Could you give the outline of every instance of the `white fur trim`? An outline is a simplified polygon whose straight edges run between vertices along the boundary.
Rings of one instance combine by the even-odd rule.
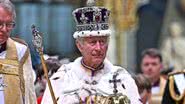
[[[111,32],[111,30],[100,30],[98,31],[76,31],[73,35],[73,36],[75,39],[79,37],[83,37],[96,36],[110,36]]]

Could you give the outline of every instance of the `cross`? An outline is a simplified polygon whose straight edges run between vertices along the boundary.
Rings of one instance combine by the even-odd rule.
[[[114,87],[113,93],[116,95],[118,91],[117,88],[117,83],[122,81],[120,79],[116,79],[116,78],[118,75],[118,73],[114,73],[113,78],[112,80],[109,80],[109,83],[113,83],[113,87]]]
[[[83,23],[83,24],[87,23],[88,18],[84,15],[84,14],[83,12],[80,18],[80,19]]]

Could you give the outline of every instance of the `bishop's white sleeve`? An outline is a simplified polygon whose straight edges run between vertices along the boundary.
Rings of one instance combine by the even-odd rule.
[[[23,65],[23,72],[25,84],[25,104],[37,104],[36,100],[36,96],[34,86],[34,77],[33,73],[34,75],[34,70],[32,68],[31,58],[30,54],[29,54],[27,59]]]

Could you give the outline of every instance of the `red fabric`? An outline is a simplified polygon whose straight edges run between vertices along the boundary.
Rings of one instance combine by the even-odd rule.
[[[37,104],[41,104],[42,98],[42,96],[39,96],[37,99]]]

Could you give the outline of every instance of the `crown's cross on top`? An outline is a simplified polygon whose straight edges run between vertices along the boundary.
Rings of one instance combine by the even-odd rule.
[[[41,32],[40,34],[38,30],[37,30],[35,25],[32,25],[31,29],[32,28],[33,41],[32,39],[33,44],[38,52],[43,52],[42,41]]]
[[[87,0],[86,4],[88,5],[86,6],[95,6],[96,2],[95,4],[95,0]]]
[[[109,80],[109,83],[113,83],[114,90],[113,91],[114,95],[117,95],[118,92],[117,87],[117,83],[120,83],[121,81],[121,79],[117,79],[118,73],[114,73],[113,78],[112,80]]]
[[[83,12],[80,18],[80,19],[84,25],[85,22],[86,24],[88,19],[87,17],[86,17],[84,13]]]

